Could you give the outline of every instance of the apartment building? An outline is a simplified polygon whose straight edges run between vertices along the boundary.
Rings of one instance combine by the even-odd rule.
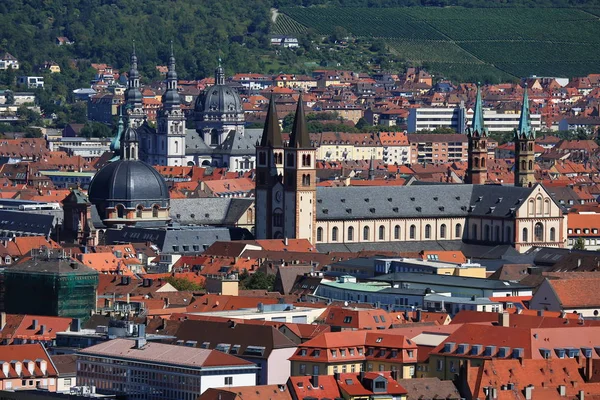
[[[462,134],[408,134],[408,139],[410,143],[410,160],[411,164],[420,163],[444,163],[458,161],[466,161],[468,157],[468,139],[466,135]]]
[[[56,382],[58,375],[57,371],[44,347],[40,342],[33,344],[27,344],[4,346],[0,346],[0,390],[32,390],[38,388],[52,392],[56,392]]]
[[[465,133],[469,122],[473,117],[473,111],[468,109],[463,106],[457,107],[423,107],[410,109],[407,121],[408,133],[414,133],[423,130],[433,130],[437,128],[450,128],[461,134]],[[505,113],[487,109],[483,110],[484,124],[490,132],[511,132],[519,126],[520,113]],[[541,114],[530,114],[531,127],[534,131],[541,129]]]
[[[300,345],[291,358],[291,376],[318,375],[333,375],[339,373],[354,373],[380,371],[395,371],[402,378],[410,378],[414,376],[417,359],[417,345],[405,336],[395,333],[391,330],[379,331],[361,330],[357,331],[326,332]]]

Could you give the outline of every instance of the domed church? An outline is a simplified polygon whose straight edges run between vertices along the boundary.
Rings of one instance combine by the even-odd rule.
[[[253,170],[255,162],[255,143],[260,140],[262,129],[245,129],[244,113],[242,100],[236,90],[226,84],[224,70],[220,62],[215,72],[215,85],[209,87],[197,97],[194,107],[194,121],[195,129],[186,129],[186,121],[177,87],[177,75],[175,69],[175,58],[172,51],[169,59],[166,80],[166,90],[162,98],[162,108],[157,117],[157,128],[147,124],[143,110],[139,74],[137,68],[137,57],[134,50],[131,60],[126,98],[129,126],[137,129],[139,141],[139,159],[154,165],[173,166],[208,166],[229,168],[233,172]]]
[[[128,122],[123,129],[124,124],[120,121],[116,139],[119,143],[118,149],[120,156],[118,160],[110,162],[97,172],[90,184],[88,193],[90,202],[95,205],[102,222],[108,227],[113,227],[118,225],[139,226],[163,226],[169,221],[169,192],[164,178],[149,164],[138,159],[139,149],[138,131]],[[113,142],[113,149],[118,150]]]

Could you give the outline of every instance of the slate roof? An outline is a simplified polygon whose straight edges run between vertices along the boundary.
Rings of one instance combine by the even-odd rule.
[[[204,251],[204,246],[209,246],[219,240],[224,241],[239,240],[243,238],[248,239],[252,239],[251,233],[245,229],[238,228],[214,227],[183,227],[180,229],[174,229],[168,228],[162,229],[144,228],[126,227],[122,229],[110,229],[106,231],[106,244],[125,243],[151,242],[160,248],[162,253],[170,253],[175,252],[179,254],[186,251],[182,249],[184,245],[188,246],[191,251],[194,245],[200,245],[200,251]],[[174,246],[178,246],[179,250],[174,250]]]
[[[407,390],[407,400],[428,399],[432,399],[437,398],[449,400],[458,400],[462,398],[455,386],[451,381],[443,381],[437,378],[420,378],[418,379],[401,379],[397,381],[399,384]]]
[[[466,217],[470,215],[490,217],[509,217],[518,208],[533,189],[528,188],[493,185],[449,185],[422,185],[391,187],[380,187],[376,192],[369,187],[317,187],[317,220],[365,219],[447,217]]]
[[[79,262],[69,257],[58,257],[59,251],[51,251],[49,257],[46,252],[35,256],[35,258],[29,257],[24,258],[14,265],[5,271],[5,274],[21,273],[49,274],[54,275],[87,275],[91,274],[95,275],[99,274],[94,269],[90,268]]]
[[[207,198],[196,198],[172,199],[170,205],[170,216],[174,222],[182,224],[207,225],[234,225],[248,209],[252,204],[254,200],[249,198],[228,198],[211,197]]]
[[[53,215],[33,214],[24,212],[0,210],[0,237],[7,237],[11,234],[22,233],[26,236],[32,236],[37,235],[49,236],[52,229],[55,217]]]
[[[363,251],[400,252],[419,252],[424,249],[431,250],[462,250],[463,243],[459,240],[450,241],[418,241],[402,242],[398,241],[390,242],[375,242],[353,243],[339,243],[317,244],[317,248],[321,253],[334,252],[350,252],[354,253]]]

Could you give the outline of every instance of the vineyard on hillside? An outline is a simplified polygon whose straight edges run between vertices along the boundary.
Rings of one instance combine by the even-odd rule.
[[[309,28],[322,35],[331,35],[337,27],[344,28],[352,37],[385,40],[393,54],[403,60],[425,65],[433,72],[457,79],[464,79],[479,74],[489,76],[513,78],[532,74],[543,75],[570,76],[600,73],[600,9],[552,8],[467,8],[455,7],[355,8],[312,7],[308,8],[286,8],[279,11],[302,26]],[[280,33],[287,33],[284,28]]]

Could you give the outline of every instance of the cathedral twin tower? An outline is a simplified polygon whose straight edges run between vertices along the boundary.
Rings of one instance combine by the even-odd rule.
[[[535,159],[535,133],[531,126],[527,84],[524,89],[524,94],[518,128],[514,132],[515,155],[514,172],[514,185],[521,187],[530,187],[536,183],[534,171]],[[480,87],[478,85],[475,105],[471,126],[467,129],[468,143],[468,165],[464,183],[475,184],[484,184],[488,181],[487,168],[487,145],[488,131],[484,124],[483,111]]]

